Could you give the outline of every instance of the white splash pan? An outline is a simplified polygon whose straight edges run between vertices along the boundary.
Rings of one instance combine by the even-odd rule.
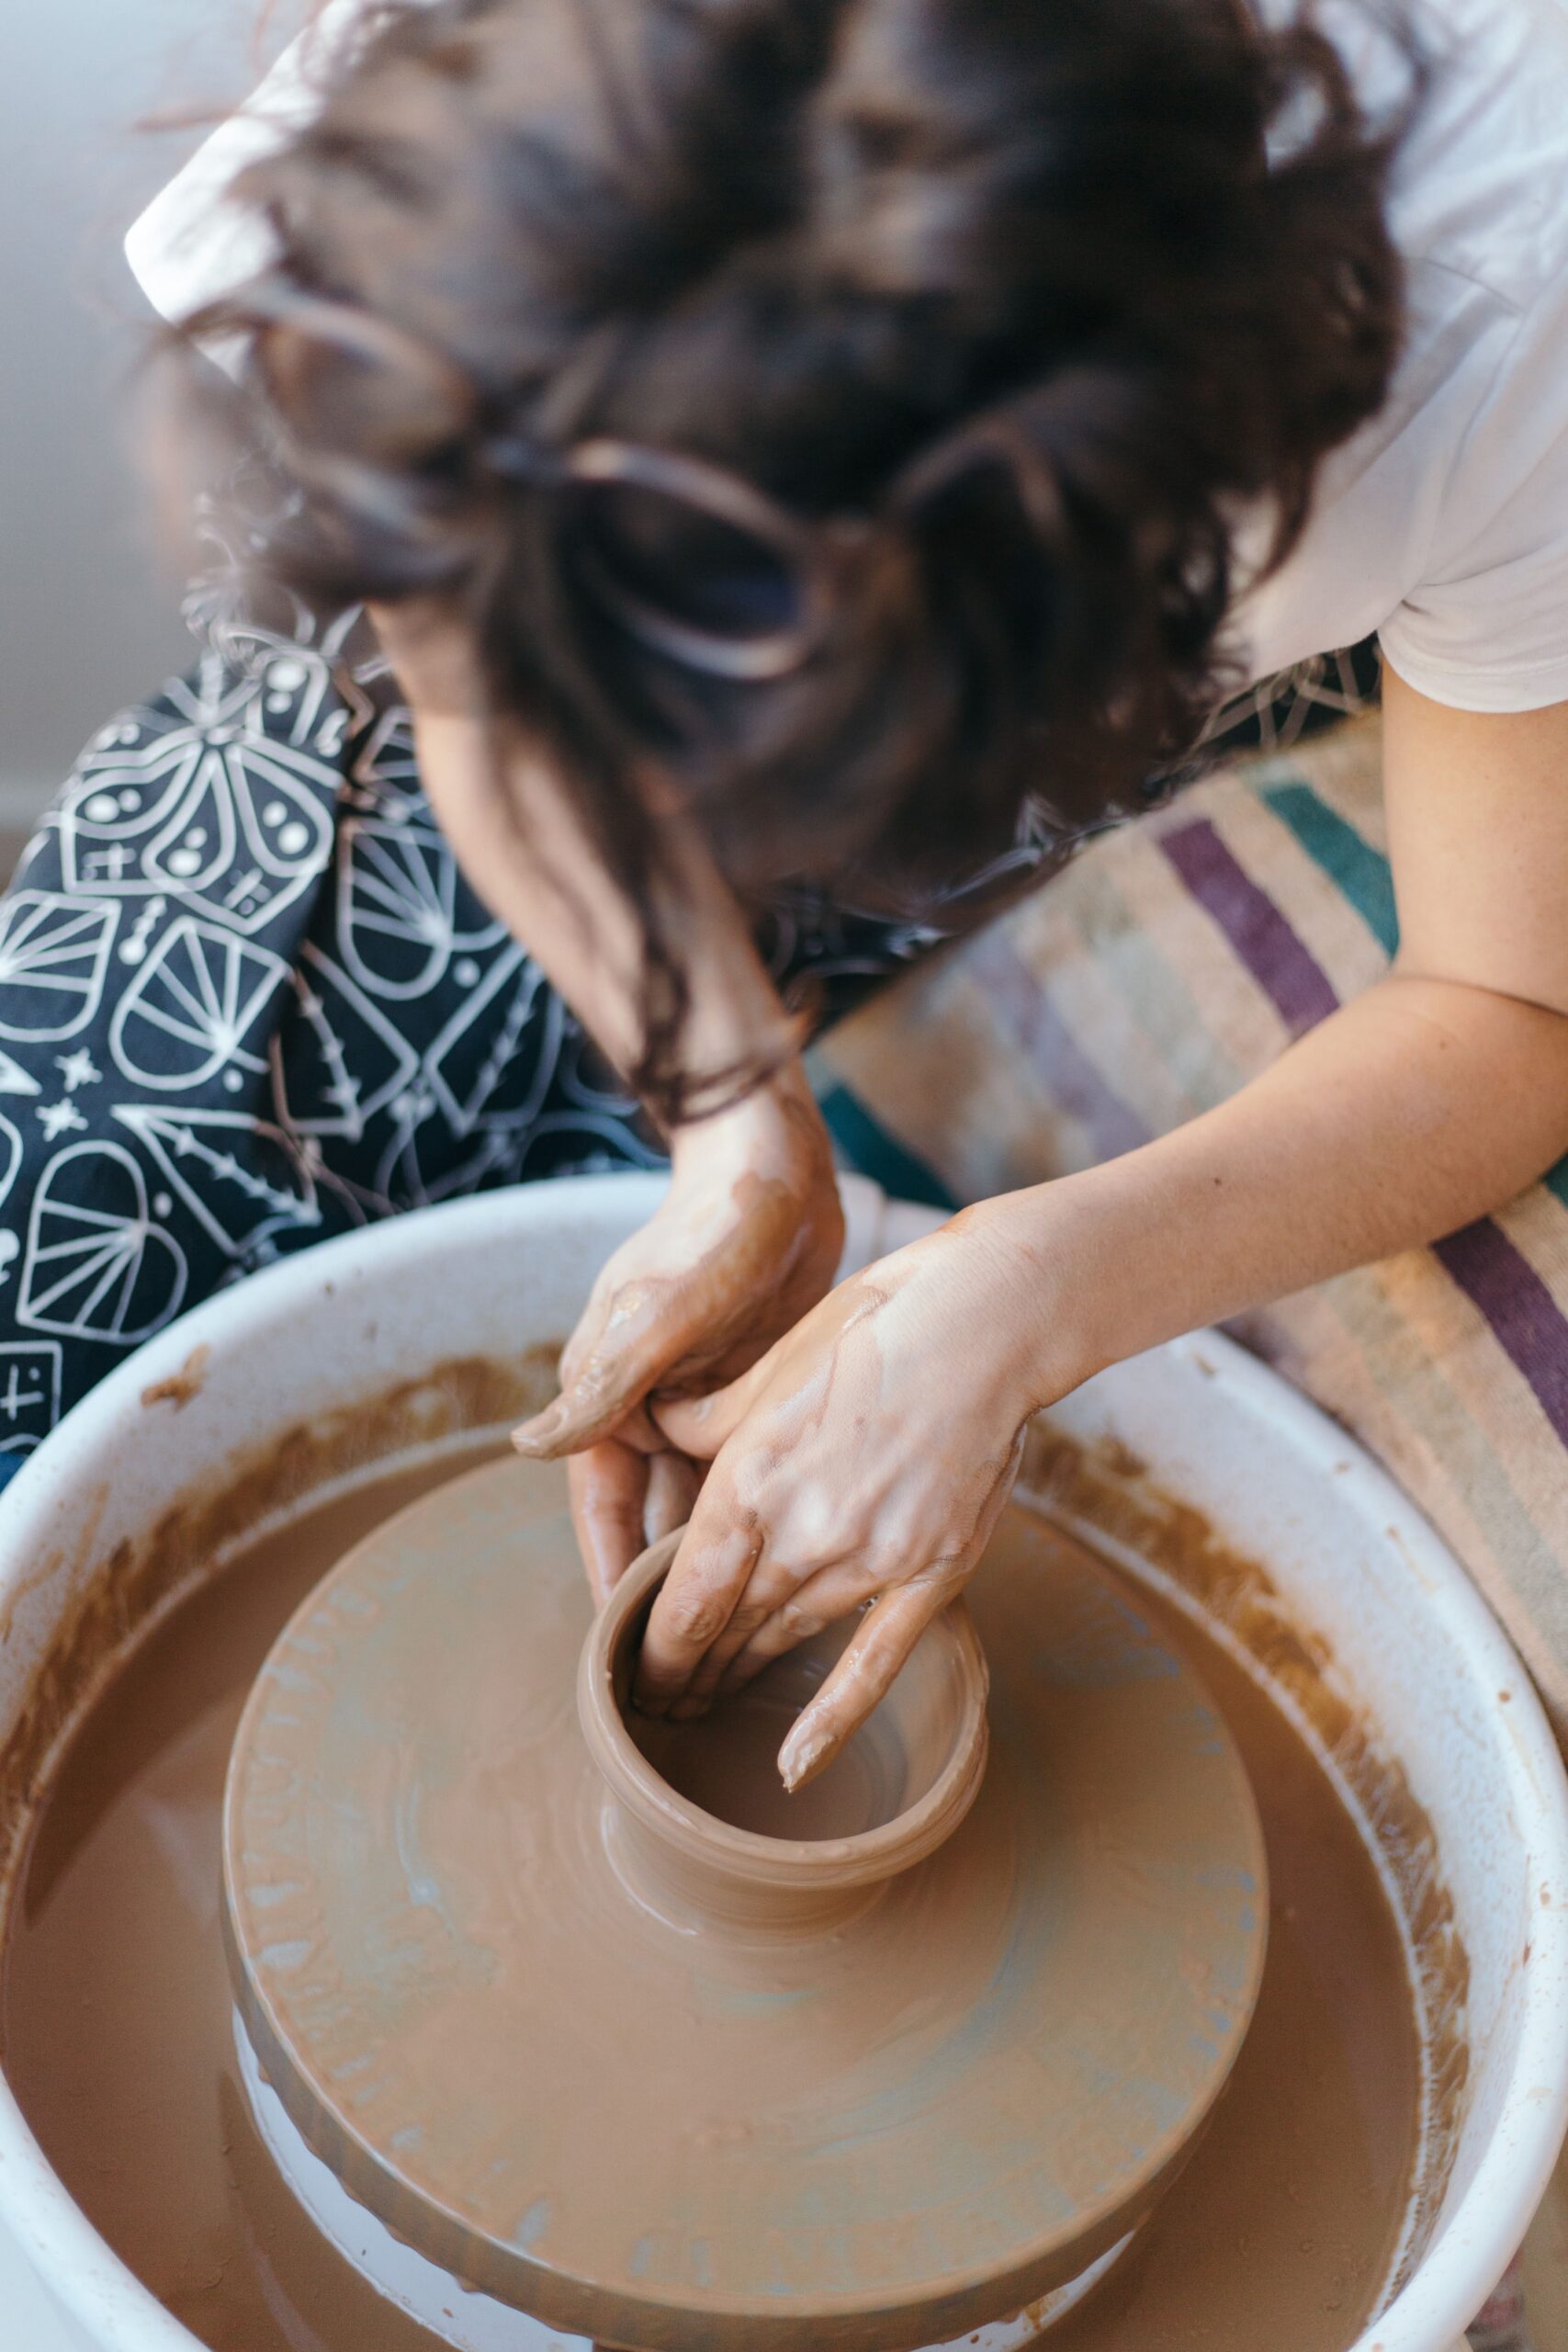
[[[1234,1345],[1205,1333],[1105,1373],[1053,1416],[1076,1437],[1120,1440],[1163,1487],[1201,1509],[1229,1543],[1263,1560],[1297,1617],[1332,1645],[1344,1687],[1382,1732],[1436,1829],[1470,1965],[1471,2100],[1438,2220],[1416,2270],[1350,2352],[1450,2352],[1523,2238],[1568,2123],[1568,1783],[1544,1717],[1516,1656],[1451,1555],[1393,1485],[1336,1427]],[[218,1296],[161,1333],[71,1413],[0,1498],[0,1612],[11,1611],[10,1638],[0,1651],[0,1736],[3,1740],[96,1562],[276,1433],[457,1356],[515,1357],[569,1330],[598,1264],[653,1209],[661,1180],[632,1176],[572,1180],[491,1193],[381,1225],[295,1258]],[[96,2233],[51,2171],[0,2078],[0,2342],[18,2352],[198,2352],[197,2341],[152,2298]],[[856,1180],[845,1185],[852,1227],[846,1268],[866,1262],[932,1221]],[[200,1392],[179,1412],[144,1408],[142,1389],[175,1374],[198,1345],[211,1351]]]

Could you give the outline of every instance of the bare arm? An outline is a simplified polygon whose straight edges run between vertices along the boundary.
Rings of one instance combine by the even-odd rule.
[[[1517,717],[1477,716],[1439,707],[1389,674],[1385,696],[1384,782],[1402,942],[1391,974],[1308,1035],[1227,1102],[1135,1154],[1049,1189],[1053,1233],[1066,1217],[1100,1269],[1084,1306],[1089,1361],[1112,1362],[1155,1341],[1450,1231],[1517,1194],[1568,1148],[1568,705]],[[1022,1193],[997,1215],[1026,1248],[1035,1194]]]

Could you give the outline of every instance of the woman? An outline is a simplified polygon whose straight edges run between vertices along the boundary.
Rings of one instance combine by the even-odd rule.
[[[365,598],[412,716],[416,782],[367,662],[291,629],[229,630],[194,714],[143,713],[74,782],[22,882],[72,910],[137,910],[103,946],[105,1049],[137,1098],[13,1186],[32,1219],[14,1302],[21,1332],[51,1329],[50,1273],[118,1185],[141,1243],[219,1228],[207,1282],[360,1208],[522,1173],[553,1115],[518,1040],[566,1001],[663,1125],[674,1175],[666,1205],[606,1269],[564,1360],[562,1396],[515,1442],[570,1461],[585,1557],[602,1591],[656,1526],[692,1515],[642,1653],[644,1703],[693,1712],[815,1628],[873,1603],[780,1757],[791,1787],[824,1766],[975,1565],[1009,1490],[1026,1419],[1110,1361],[1460,1225],[1519,1190],[1568,1148],[1568,20],[1553,0],[1432,0],[1398,36],[1350,8],[1321,27],[1184,0],[438,0],[355,18],[251,146],[215,243],[211,158],[132,248],[161,297],[239,379],[220,432],[253,458],[248,569],[328,614]],[[828,1295],[840,1234],[827,1147],[754,927],[764,904],[891,911],[901,953],[1187,770],[1227,695],[1375,631],[1384,658],[1385,781],[1402,937],[1395,968],[1215,1113],[1099,1170],[980,1204]],[[378,963],[344,835],[395,862],[430,839],[418,782],[481,906],[432,885],[434,978],[419,986],[420,922],[389,914]],[[196,763],[243,744],[226,853],[185,801],[136,782],[183,725]],[[818,929],[805,962],[863,966],[869,933]],[[426,1098],[452,1104],[446,1160],[416,1169]],[[218,1049],[200,1059],[181,1000],[219,1004]],[[373,1170],[355,1164],[372,1104],[396,1130]],[[459,1016],[502,967],[506,1024]],[[576,1074],[575,1117],[611,1117],[604,1082]],[[333,820],[347,897],[317,889]],[[148,1313],[121,1281],[118,1340]],[[323,1021],[344,1068],[321,1080]]]

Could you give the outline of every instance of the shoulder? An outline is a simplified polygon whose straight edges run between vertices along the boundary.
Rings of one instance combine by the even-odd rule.
[[[1408,20],[1427,68],[1427,85],[1393,170],[1389,224],[1407,262],[1478,285],[1520,312],[1568,278],[1568,10],[1560,0],[1418,0]]]
[[[1286,567],[1243,605],[1238,618],[1258,673],[1377,631],[1393,664],[1425,693],[1473,708],[1521,708],[1568,692],[1568,7],[1560,0],[1419,0],[1409,19],[1428,64],[1428,87],[1395,165],[1388,217],[1408,272],[1406,346],[1382,411],[1325,465],[1307,532]],[[1389,43],[1359,0],[1332,0],[1324,18],[1373,107],[1397,102]]]

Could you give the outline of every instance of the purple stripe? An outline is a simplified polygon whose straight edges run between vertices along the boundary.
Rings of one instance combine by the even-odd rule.
[[[1435,1245],[1435,1253],[1454,1281],[1483,1314],[1504,1351],[1531,1388],[1561,1442],[1568,1446],[1568,1324],[1548,1288],[1516,1246],[1491,1218],[1482,1218]]]
[[[1332,985],[1273,900],[1251,881],[1209,820],[1199,820],[1163,833],[1158,844],[1193,898],[1204,908],[1293,1034],[1300,1034],[1337,1009],[1337,999]]]
[[[1014,1040],[1066,1113],[1087,1130],[1099,1159],[1111,1159],[1149,1141],[1149,1132],[1087,1057],[1057,1014],[1038,978],[1000,935],[982,933],[965,952],[964,966],[1008,1023]]]

